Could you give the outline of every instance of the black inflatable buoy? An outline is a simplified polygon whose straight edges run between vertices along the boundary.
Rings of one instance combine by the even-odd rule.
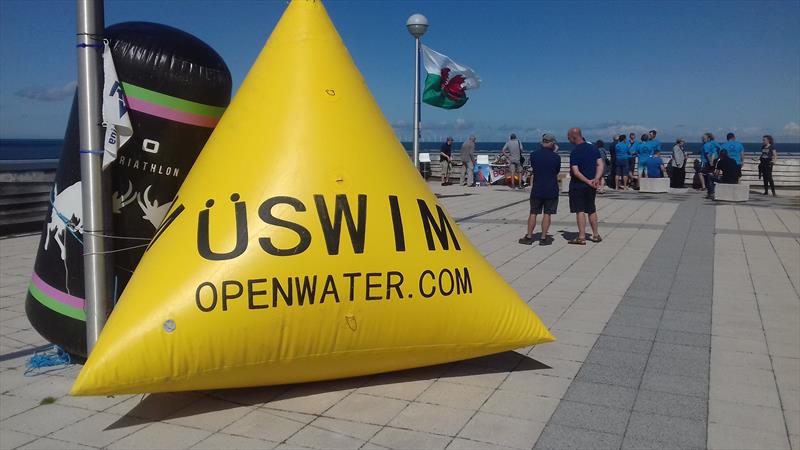
[[[174,28],[153,23],[129,22],[107,27],[106,32],[119,79],[125,94],[134,134],[119,151],[117,159],[110,168],[113,232],[108,247],[114,250],[113,297],[118,298],[143,254],[146,246],[169,208],[179,188],[230,100],[231,75],[223,60],[212,48],[192,35]],[[83,232],[79,148],[78,111],[74,100],[66,132],[59,165],[26,302],[26,313],[32,325],[43,337],[74,355],[86,356],[86,320],[84,309]]]

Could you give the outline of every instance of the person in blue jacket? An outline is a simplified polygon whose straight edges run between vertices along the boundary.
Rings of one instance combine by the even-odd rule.
[[[721,145],[721,148],[727,151],[728,156],[735,161],[739,169],[740,175],[742,170],[744,149],[742,144],[736,141],[736,137],[734,133],[730,132],[726,135],[727,142]]]
[[[530,197],[530,212],[525,236],[517,241],[521,244],[531,245],[535,242],[533,234],[537,221],[537,215],[543,213],[539,245],[550,245],[553,241],[552,237],[547,235],[551,222],[551,215],[557,214],[557,209],[559,201],[559,190],[557,177],[560,171],[561,160],[557,152],[556,137],[550,133],[546,133],[542,136],[541,149],[530,154],[531,169],[533,173],[532,187]]]
[[[648,136],[647,145],[646,143],[648,157],[653,155],[657,152],[655,151],[662,152],[661,143],[657,138],[657,130],[650,130]],[[640,170],[642,166],[642,159],[640,156]],[[644,161],[644,166],[647,167],[647,158]],[[641,171],[646,175],[645,171]]]
[[[661,158],[661,154],[660,150],[656,150],[648,159],[646,165],[647,166],[646,177],[651,178],[662,178],[665,171],[665,165],[663,159]]]
[[[713,174],[715,163],[719,156],[719,152],[721,148],[719,144],[712,133],[708,132],[703,134],[702,139],[703,145],[700,152],[701,168],[701,173],[704,178],[706,187],[708,187],[711,180],[711,175]]]
[[[616,158],[615,165],[616,184],[617,190],[626,190],[628,185],[628,181],[630,149],[624,134],[621,134],[615,147],[615,154]]]
[[[632,170],[636,172],[637,176],[646,176],[646,162],[650,155],[649,146],[649,134],[643,134],[640,141],[635,148],[634,153],[638,158],[638,171],[637,167],[632,165]]]

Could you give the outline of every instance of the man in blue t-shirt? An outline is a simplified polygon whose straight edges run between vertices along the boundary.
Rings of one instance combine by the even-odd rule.
[[[533,233],[537,220],[537,215],[543,212],[543,217],[539,245],[548,245],[552,244],[552,238],[547,235],[551,221],[551,215],[557,213],[558,199],[559,193],[557,176],[560,171],[561,160],[556,151],[556,137],[548,132],[542,136],[541,149],[530,154],[531,167],[533,174],[533,184],[530,199],[530,213],[528,221],[526,235],[518,241],[522,244],[530,245],[534,242]]]
[[[575,213],[578,229],[578,236],[568,242],[569,244],[586,245],[586,215],[588,215],[592,231],[592,242],[598,242],[602,241],[598,231],[598,220],[595,203],[596,191],[600,187],[604,164],[600,154],[594,146],[586,142],[579,128],[571,128],[568,133],[569,142],[575,146],[570,155],[570,181],[569,190],[570,212]]]
[[[702,139],[703,145],[700,152],[701,170],[705,183],[706,189],[708,189],[712,181],[711,179],[714,169],[716,160],[719,154],[720,146],[715,140],[714,135],[709,132],[703,134]]]
[[[665,165],[663,159],[661,158],[661,154],[660,150],[656,149],[653,155],[647,160],[646,165],[646,176],[649,178],[662,178],[665,169]]]
[[[646,169],[646,161],[649,156],[649,148],[648,146],[649,134],[642,134],[641,139],[631,150],[631,172],[637,176],[641,176]],[[633,158],[634,156],[638,157],[638,171]]]
[[[646,145],[646,151],[648,158],[653,155],[654,155],[656,151],[661,152],[661,142],[656,138],[657,134],[657,130],[650,130],[648,135],[648,139]],[[640,166],[645,165],[643,166],[647,167],[647,158],[645,158],[643,162],[640,156]]]
[[[622,190],[627,189],[628,183],[630,148],[626,140],[624,135],[620,135],[617,143],[615,147],[615,158],[616,156],[614,173],[616,177],[616,185],[618,190]]]
[[[744,149],[742,144],[737,141],[734,133],[728,133],[726,137],[727,138],[727,142],[721,145],[721,148],[727,151],[728,157],[734,160],[739,168],[740,172],[743,164],[743,157]]]
[[[703,134],[702,139],[703,144],[700,153],[701,163],[703,168],[709,167],[713,167],[715,161],[718,157],[720,146],[715,140],[714,135],[709,132]]]

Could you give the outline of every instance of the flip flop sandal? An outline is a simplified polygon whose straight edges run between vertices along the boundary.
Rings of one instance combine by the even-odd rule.
[[[573,239],[568,241],[568,244],[577,245],[586,245],[586,243],[585,239],[575,238]]]
[[[591,241],[592,239],[592,242],[598,243],[602,241],[602,237],[598,236],[592,236]]]

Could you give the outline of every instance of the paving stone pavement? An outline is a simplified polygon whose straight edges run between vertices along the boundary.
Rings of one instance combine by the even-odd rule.
[[[559,340],[554,343],[462,362],[365,377],[299,385],[155,395],[74,398],[66,395],[81,366],[75,365],[28,377],[22,373],[32,350],[47,344],[30,326],[24,312],[24,301],[39,235],[0,239],[0,449],[13,448],[398,448],[604,448],[687,447],[736,448],[798,448],[800,428],[800,295],[800,216],[796,199],[763,200],[747,205],[718,205],[699,199],[699,194],[657,196],[626,192],[597,197],[604,242],[580,247],[565,244],[575,227],[564,196],[554,222],[555,243],[549,247],[518,245],[528,211],[527,193],[498,188],[442,187],[430,185],[474,244],[539,315]]]
[[[698,196],[682,202],[607,323],[536,444],[536,449],[577,448],[700,448],[705,446],[708,409],[710,344],[713,277],[715,209],[703,207]]]

